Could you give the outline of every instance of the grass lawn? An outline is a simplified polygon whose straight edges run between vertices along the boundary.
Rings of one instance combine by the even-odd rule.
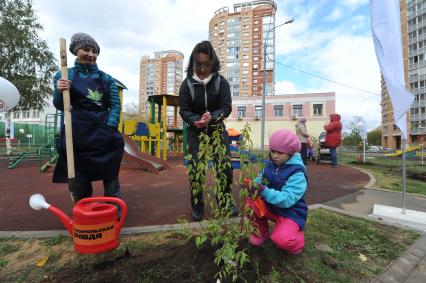
[[[47,239],[9,239],[0,241],[0,278],[5,282],[215,282],[214,277],[217,269],[213,262],[215,248],[205,244],[200,250],[195,247],[193,239],[188,240],[188,230],[183,229],[179,231],[123,236],[120,248],[112,252],[96,255],[79,255],[73,252],[72,241],[70,237],[59,237]],[[247,243],[247,239],[243,239],[240,244],[241,248],[246,248],[251,260],[239,273],[243,279],[238,282],[369,282],[374,278],[394,259],[398,256],[420,235],[415,232],[404,230],[350,217],[321,209],[310,210],[306,230],[306,247],[300,256],[291,256],[278,249],[269,241],[261,248],[250,247]],[[36,263],[42,258],[48,256],[47,264],[37,268]]]
[[[366,170],[376,178],[376,182],[375,187],[395,191],[402,192],[402,158],[391,158],[383,156],[369,156],[367,155],[365,164],[358,161],[358,153],[356,154],[343,153],[339,155],[339,162],[345,164]],[[426,165],[422,166],[419,161],[408,158],[407,161],[407,193],[415,193],[421,195],[426,196]]]

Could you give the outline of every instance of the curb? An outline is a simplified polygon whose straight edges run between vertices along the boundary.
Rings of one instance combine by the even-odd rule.
[[[363,169],[349,165],[345,164],[344,165],[354,169],[362,172],[368,175],[370,179],[369,183],[368,183],[362,188],[365,189],[378,189],[374,187],[376,182],[376,180],[374,176],[369,172]]]
[[[129,235],[147,233],[159,232],[170,231],[174,231],[179,230],[184,228],[195,229],[202,229],[204,221],[202,222],[189,222],[181,224],[172,224],[156,225],[148,226],[126,227],[121,230],[121,235]],[[0,231],[0,238],[16,238],[20,239],[39,238],[48,238],[60,236],[68,236],[69,234],[67,230],[47,230],[45,231]],[[234,217],[229,221],[232,223],[237,223],[240,221],[240,217]]]
[[[416,279],[424,280],[424,274],[422,275],[412,273],[421,262],[426,260],[426,235],[424,235],[417,240],[410,246],[407,249],[402,255],[388,265],[388,266],[379,276],[375,278],[372,282],[377,283],[400,282],[406,282],[407,279],[413,279],[408,282],[423,282]],[[417,276],[422,276],[423,279],[417,278]]]
[[[122,229],[120,234],[127,235],[156,232],[167,231],[173,231],[182,229],[182,227],[193,229],[202,229],[202,222],[187,222],[189,223],[177,224],[170,224],[146,226],[128,227]],[[69,234],[67,230],[47,230],[45,231],[0,231],[0,238],[18,238],[22,239],[31,238],[45,238],[61,236],[68,236]],[[309,209],[316,209],[321,208],[325,209],[349,216],[366,220],[368,221],[386,225],[406,230],[413,230],[426,235],[424,231],[420,230],[401,224],[389,222],[385,220],[382,220],[351,212],[325,205],[321,204],[314,204],[309,206]],[[234,217],[230,219],[232,223],[238,223],[241,219],[238,217]]]

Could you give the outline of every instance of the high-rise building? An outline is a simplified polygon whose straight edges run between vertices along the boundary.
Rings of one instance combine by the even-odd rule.
[[[426,55],[426,1],[414,0],[401,1],[401,11],[406,10],[406,18],[404,22],[407,30],[406,41],[406,46],[403,42],[403,47],[407,56],[404,56],[405,62],[408,62],[408,77],[409,87],[415,98],[410,110],[409,121],[410,129],[409,133],[410,137],[413,142],[418,141],[425,138],[426,132]],[[402,29],[404,35],[404,27]]]
[[[275,13],[277,8],[274,1],[266,0],[260,0],[234,4],[231,12],[228,7],[224,7],[216,11],[214,16],[209,23],[209,38],[219,58],[221,65],[221,74],[226,77],[229,82],[233,96],[262,96],[263,74],[263,46],[266,41],[266,95],[274,95],[274,72],[275,66],[274,62],[275,54]]]
[[[178,95],[179,90],[183,77],[183,62],[184,56],[181,52],[173,50],[169,50],[167,51],[163,51],[155,52],[154,58],[150,58],[149,56],[142,56],[140,63],[140,77],[139,100],[139,115],[142,117],[147,117],[149,105],[147,103],[148,96],[153,95],[165,94]]]
[[[400,0],[400,11],[401,25],[404,71],[404,75],[407,87],[414,95],[415,99],[410,109],[407,121],[408,139],[407,143],[416,142],[423,140],[426,134],[426,60],[425,56],[426,50],[426,0]],[[383,78],[382,79],[382,98],[381,102],[382,110],[382,145],[386,147],[400,148],[401,144],[401,134],[394,121],[392,106]]]

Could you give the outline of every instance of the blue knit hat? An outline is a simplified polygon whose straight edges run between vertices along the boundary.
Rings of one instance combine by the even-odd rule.
[[[100,49],[100,48],[96,41],[90,35],[83,33],[75,33],[71,38],[71,43],[69,47],[70,52],[75,55],[77,55],[77,50],[84,47],[90,47],[96,50],[99,55]]]

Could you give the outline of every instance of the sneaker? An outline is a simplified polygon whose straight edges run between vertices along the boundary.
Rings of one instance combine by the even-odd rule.
[[[268,231],[261,236],[259,236],[254,233],[250,236],[249,241],[249,243],[255,246],[262,246],[270,237],[270,232]]]
[[[203,211],[192,210],[192,214],[191,214],[193,221],[197,221],[198,222],[203,220],[203,213],[204,215]]]

